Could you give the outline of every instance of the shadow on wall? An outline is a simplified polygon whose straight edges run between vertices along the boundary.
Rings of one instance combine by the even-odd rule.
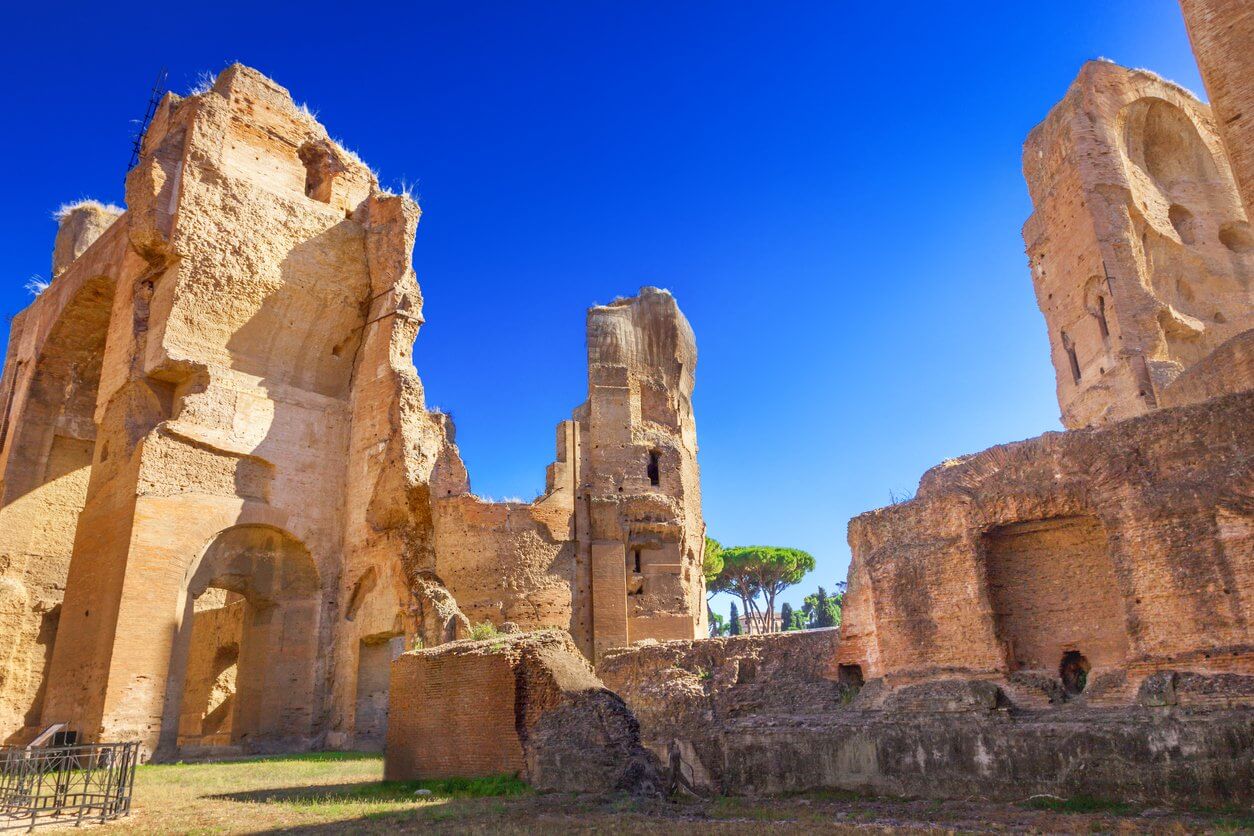
[[[84,283],[67,303],[46,337],[31,370],[18,359],[5,376],[6,392],[0,392],[0,449],[9,448],[0,501],[0,658],[5,662],[0,674],[0,734],[6,743],[25,743],[40,720],[78,516],[85,504],[96,435],[94,415],[114,289],[111,279],[101,276]],[[25,399],[19,401],[25,383]]]
[[[248,419],[241,429],[237,419],[225,446],[183,444],[179,455],[225,460],[234,475],[227,502],[245,502],[236,523],[263,516],[293,520],[292,525],[322,530],[321,551],[339,554],[339,530],[327,531],[326,520],[339,518],[339,491],[326,489],[341,483],[347,434],[347,398],[365,317],[362,301],[369,294],[362,227],[347,219],[294,246],[280,264],[275,288],[261,296],[249,318],[229,333],[225,346],[231,368],[257,380],[209,379],[199,391],[187,392],[173,412],[178,427],[220,432],[216,406],[223,400]],[[329,698],[326,674],[336,580],[297,535],[276,526],[244,523],[219,531],[189,567],[169,660],[159,757],[170,757],[180,748],[180,716],[200,719],[199,734],[182,736],[192,746],[229,746],[238,751],[261,752],[303,751],[322,744]],[[201,705],[187,706],[189,660],[228,649],[199,646],[217,639],[212,631],[196,630],[195,600],[210,588],[229,591],[243,606],[231,697],[211,707],[215,693],[221,698],[226,683],[211,682],[190,696]]]

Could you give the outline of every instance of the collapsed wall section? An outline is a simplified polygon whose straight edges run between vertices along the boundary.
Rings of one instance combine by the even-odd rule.
[[[458,642],[402,655],[393,665],[385,776],[389,781],[518,774],[539,790],[571,792],[623,791],[654,795],[661,789],[654,762],[641,746],[637,721],[618,696],[604,687],[566,632],[553,630],[475,642]]]

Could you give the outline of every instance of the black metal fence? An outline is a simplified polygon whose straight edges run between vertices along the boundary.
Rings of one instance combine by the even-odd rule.
[[[134,775],[138,754],[138,742],[32,748],[0,747],[0,830],[33,829],[38,826],[77,824],[92,821],[102,822],[129,814]]]

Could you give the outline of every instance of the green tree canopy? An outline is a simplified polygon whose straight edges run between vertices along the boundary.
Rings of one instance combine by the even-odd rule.
[[[845,583],[837,583],[837,593],[829,596],[824,588],[820,585],[816,593],[806,596],[802,609],[806,619],[808,627],[813,628],[835,627],[840,625]]]
[[[767,546],[742,546],[722,549],[723,568],[711,587],[714,592],[729,592],[740,598],[747,614],[755,613],[757,623],[762,624],[767,631],[775,631],[775,600],[779,592],[801,581],[804,576],[815,568],[815,559],[807,552],[797,549]],[[760,594],[763,599],[765,614],[756,600]]]
[[[712,586],[723,569],[724,563],[722,556],[723,547],[718,540],[707,536],[705,540],[705,551],[703,561],[703,574],[708,588]]]

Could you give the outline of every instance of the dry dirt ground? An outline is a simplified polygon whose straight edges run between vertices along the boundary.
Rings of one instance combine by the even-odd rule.
[[[1034,832],[1065,833],[1117,832],[1130,833],[1254,832],[1254,811],[1175,811],[1133,808],[1075,799],[1065,804],[1044,799],[1026,805],[869,799],[848,794],[819,792],[776,799],[638,800],[630,798],[535,794],[512,778],[414,784],[381,782],[382,759],[375,755],[330,753],[213,763],[141,766],[137,773],[133,815],[105,828],[151,833],[287,833],[346,832],[555,833],[578,832],[633,833],[712,832],[716,833],[889,831]]]

